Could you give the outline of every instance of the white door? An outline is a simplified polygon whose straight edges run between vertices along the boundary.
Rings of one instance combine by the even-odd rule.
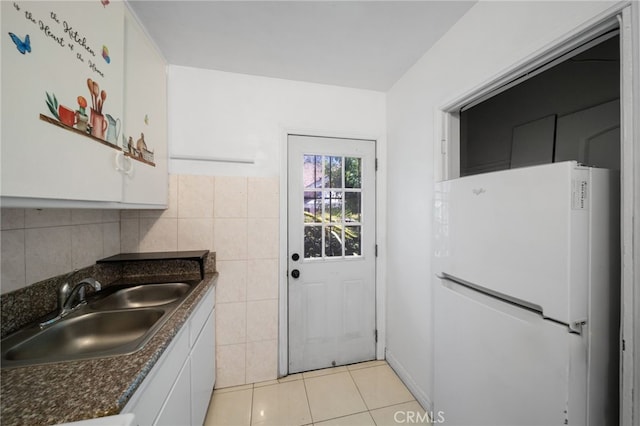
[[[374,359],[375,353],[375,141],[366,141],[290,135],[288,139],[288,275],[289,317],[289,373],[304,371]]]

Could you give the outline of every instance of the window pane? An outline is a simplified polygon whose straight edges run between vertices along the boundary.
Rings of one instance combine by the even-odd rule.
[[[321,188],[322,186],[323,173],[322,172],[322,156],[314,155],[304,155],[303,174],[303,182],[305,188]]]
[[[345,256],[361,256],[361,226],[347,226],[345,229]]]
[[[342,188],[342,157],[325,157],[325,187],[332,188]]]
[[[325,257],[334,257],[343,255],[342,244],[342,236],[341,227],[335,226],[327,226],[325,229]]]
[[[342,199],[343,193],[339,191],[327,191],[325,197],[325,215],[326,221],[331,222],[342,222]]]
[[[361,188],[361,159],[353,157],[345,157],[345,188]]]
[[[304,191],[304,223],[321,222],[322,220],[322,191]]]
[[[347,192],[344,194],[345,198],[345,222],[361,222],[361,192]]]
[[[305,226],[304,231],[304,258],[316,258],[322,256],[322,226]]]

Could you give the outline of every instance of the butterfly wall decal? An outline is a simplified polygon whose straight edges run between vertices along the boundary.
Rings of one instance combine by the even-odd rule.
[[[102,50],[102,56],[106,63],[109,64],[110,62],[109,50],[108,49],[106,45],[103,45]]]
[[[17,49],[21,54],[30,53],[31,51],[30,38],[28,34],[25,36],[25,40],[23,41],[16,35],[13,33],[9,32],[9,34]]]

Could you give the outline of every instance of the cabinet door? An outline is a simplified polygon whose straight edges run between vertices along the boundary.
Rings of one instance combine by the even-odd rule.
[[[180,380],[180,376],[184,371],[185,360],[189,358],[189,338],[188,327],[184,327],[165,351],[123,409],[122,414],[135,413],[136,424],[143,426],[151,425],[166,404],[166,400],[169,399],[176,382]],[[189,403],[187,403],[187,410],[189,410]]]
[[[188,357],[174,385],[153,425],[162,426],[172,426],[197,424],[191,422],[190,402],[190,378],[191,374],[190,361]]]
[[[8,2],[0,2],[2,35],[1,60],[2,73],[1,92],[1,196],[8,197],[96,201],[120,201],[122,191],[122,175],[115,170],[114,161],[119,148],[107,141],[106,116],[119,117],[122,113],[124,24],[123,19],[123,2],[113,2],[106,8],[99,2]],[[100,123],[100,130],[92,136],[77,123],[76,112],[84,108],[87,121],[94,118],[91,108],[99,100],[101,114],[95,114],[95,123]]]
[[[210,314],[201,332],[192,349],[191,356],[191,412],[193,424],[203,424],[207,411],[213,390],[215,379],[215,308]]]
[[[122,124],[122,134],[119,139],[123,148],[128,154],[125,168],[129,170],[124,179],[123,202],[156,205],[166,205],[168,194],[167,141],[167,92],[166,63],[149,41],[129,12],[125,13],[125,63],[124,120]]]

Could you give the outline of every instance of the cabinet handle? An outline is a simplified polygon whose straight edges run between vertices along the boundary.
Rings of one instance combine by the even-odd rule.
[[[129,168],[125,170],[124,171],[125,174],[130,177],[133,175],[134,168],[134,164],[131,158],[124,156],[126,157],[124,157],[129,164]]]
[[[115,158],[115,169],[122,172],[128,176],[132,176],[134,168],[134,164],[133,163],[130,159],[125,156],[124,152],[117,152]],[[124,168],[124,164],[125,160],[129,162],[129,168],[127,169]]]
[[[124,153],[121,151],[119,152],[117,152],[115,156],[115,167],[116,171],[122,171],[124,170],[121,164],[121,158],[123,161],[124,157]]]

